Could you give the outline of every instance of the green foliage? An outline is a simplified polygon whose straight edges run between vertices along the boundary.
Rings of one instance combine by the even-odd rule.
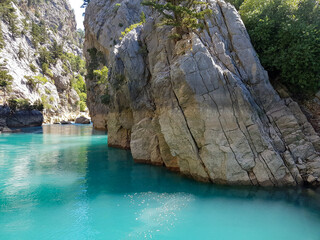
[[[29,66],[31,71],[35,73],[37,72],[36,66],[34,64],[30,63]]]
[[[85,111],[87,107],[85,102],[81,101],[80,101],[79,105],[80,103],[80,111],[83,112]]]
[[[35,17],[40,18],[41,16],[39,11],[37,9],[35,12]]]
[[[19,33],[17,25],[17,16],[16,11],[11,4],[11,0],[1,0],[0,3],[0,19],[2,19],[9,24],[9,29],[13,37],[17,37],[19,34]]]
[[[22,29],[21,34],[27,34],[27,32],[28,32],[30,27],[28,22],[26,18],[24,18],[23,20],[22,18],[23,30]]]
[[[45,43],[47,40],[48,39],[46,27],[44,22],[42,21],[38,24],[34,22],[32,22],[31,27],[32,42],[35,47],[37,48],[38,46],[38,44],[45,44]]]
[[[8,100],[8,104],[10,108],[12,111],[21,110],[32,110],[32,107],[29,100],[28,99],[24,99],[18,98],[20,99],[11,98]]]
[[[97,83],[100,84],[107,84],[108,80],[108,74],[109,70],[105,65],[102,69],[98,70],[94,70],[93,73],[97,80]]]
[[[45,63],[45,61],[42,65],[42,72],[44,73],[48,71],[49,67],[48,63]]]
[[[120,89],[120,88],[124,82],[125,80],[125,76],[122,74],[116,74],[113,76],[114,80],[113,86],[116,90]]]
[[[0,70],[0,89],[6,94],[10,88],[11,84],[12,84],[13,78],[8,72],[7,70]]]
[[[25,52],[22,47],[20,43],[19,45],[18,54],[18,58],[20,59],[24,58],[25,54]]]
[[[41,112],[44,110],[44,106],[40,99],[39,99],[37,100],[36,100],[32,106],[32,108],[37,110]]]
[[[46,88],[45,91],[46,94],[49,95],[51,94],[51,90],[50,90]]]
[[[43,74],[44,74],[50,77],[51,78],[53,78],[53,74],[51,70],[50,68],[49,70],[49,65],[47,63],[43,63],[42,66],[42,70]]]
[[[82,75],[84,75],[86,71],[85,61],[79,56],[77,56],[72,53],[66,53],[64,57],[69,63],[73,72],[76,72]]]
[[[90,58],[90,60],[87,64],[87,73],[86,78],[91,80],[94,79],[95,76],[93,72],[94,70],[98,69],[100,64],[104,63],[105,60],[102,52],[97,50],[96,48],[92,48],[87,50],[89,54]]]
[[[23,110],[32,110],[37,109],[35,110],[43,111],[44,108],[42,102],[39,100],[37,100],[33,103],[35,104],[31,104],[29,99],[24,99],[20,98],[18,99],[14,98],[10,98],[8,101],[8,104],[10,108],[12,111]]]
[[[38,76],[33,76],[35,77],[29,76],[24,76],[24,77],[27,81],[27,83],[26,83],[31,89],[35,89],[39,84],[43,85],[47,83],[48,82],[47,78],[40,75]]]
[[[121,5],[120,3],[116,3],[114,8],[113,11],[116,12],[117,12]]]
[[[121,40],[131,31],[139,26],[144,24],[146,21],[146,17],[144,12],[141,12],[140,18],[140,22],[133,24],[127,28],[126,27],[125,31],[121,32],[121,36],[122,35],[119,39]]]
[[[59,59],[63,56],[63,48],[62,44],[59,45],[56,40],[54,40],[51,47],[51,53],[52,57],[54,60]]]
[[[40,49],[38,53],[39,53],[39,59],[41,66],[45,63],[49,65],[49,64],[54,63],[54,59],[52,57],[51,53],[44,47],[40,48]]]
[[[105,104],[106,105],[110,104],[111,100],[111,98],[108,92],[108,87],[107,89],[106,87],[105,92],[101,97],[101,103]]]
[[[240,6],[240,13],[247,28],[253,44],[257,52],[264,67],[269,71],[271,78],[275,79],[277,76],[288,87],[290,91],[303,97],[309,94],[316,92],[320,86],[320,8],[318,0],[299,0],[295,1],[289,0],[267,0],[263,1],[257,0],[247,0]]]
[[[0,50],[4,48],[5,44],[4,40],[3,35],[1,23],[0,21]]]
[[[47,110],[52,109],[52,105],[49,103],[46,95],[41,95],[41,101],[43,105],[44,110],[45,109],[49,109]]]
[[[245,0],[227,0],[227,2],[229,2],[234,5],[237,10],[239,10],[239,9],[241,5]]]
[[[80,98],[80,111],[85,111],[86,107],[86,102],[87,98],[86,87],[83,77],[80,75],[76,76],[78,77],[72,79],[71,82],[71,86],[75,89],[78,94]]]
[[[205,2],[193,0],[167,0],[163,2],[165,3],[160,3],[156,1],[146,1],[142,2],[142,5],[149,6],[159,12],[163,17],[162,22],[158,25],[162,25],[172,26],[176,28],[176,32],[178,39],[184,34],[197,29],[202,29],[204,26],[201,20],[204,20],[205,16],[211,14],[213,11],[207,8],[207,3]]]
[[[70,70],[68,66],[64,63],[62,66],[62,67],[64,71],[63,75],[66,76],[69,72],[70,74]]]

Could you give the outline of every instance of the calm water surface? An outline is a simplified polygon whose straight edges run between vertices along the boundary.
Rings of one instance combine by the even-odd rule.
[[[50,239],[54,240],[111,239],[165,239],[260,240],[320,240],[320,190],[302,189],[292,189],[270,190],[255,188],[243,188],[219,187],[195,182],[168,171],[163,168],[133,163],[130,152],[106,147],[107,137],[103,132],[92,131],[91,126],[80,126],[72,125],[64,126],[55,125],[29,129],[25,133],[0,135],[0,240],[41,240]]]

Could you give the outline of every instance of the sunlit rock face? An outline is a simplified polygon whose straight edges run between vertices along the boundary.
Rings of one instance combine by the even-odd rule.
[[[289,186],[307,183],[316,185],[320,183],[320,139],[296,103],[290,99],[281,99],[270,84],[267,73],[261,65],[241,19],[235,8],[221,0],[212,0],[208,1],[213,14],[205,20],[205,28],[201,33],[184,35],[182,40],[174,41],[168,36],[173,33],[170,27],[156,27],[160,15],[140,5],[140,0],[107,1],[103,0],[92,0],[86,10],[85,26],[86,30],[85,49],[95,48],[103,53],[105,60],[99,64],[109,66],[109,76],[107,92],[111,101],[107,106],[101,103],[103,88],[93,81],[87,81],[90,114],[95,127],[108,129],[108,145],[130,149],[135,160],[163,166],[190,176],[198,180],[222,184],[260,185],[265,186]],[[133,30],[120,41],[121,31],[132,24],[139,22],[142,10],[147,16],[147,22]],[[87,53],[87,61],[91,60]]]
[[[41,49],[43,48],[50,52],[52,51],[52,43],[55,41],[59,44],[63,45],[63,51],[77,55],[82,55],[81,42],[77,34],[76,23],[74,13],[67,0],[34,1],[30,0],[21,0],[11,2],[17,16],[16,23],[18,32],[17,36],[13,36],[10,30],[10,25],[4,18],[0,18],[1,28],[5,45],[0,51],[0,70],[6,70],[14,78],[11,87],[11,91],[6,94],[0,90],[0,106],[9,98],[17,98],[28,99],[32,103],[40,99],[48,105],[50,105],[44,112],[44,120],[48,123],[59,122],[62,120],[75,119],[80,112],[78,93],[71,87],[71,80],[76,73],[72,73],[70,64],[61,59],[57,60],[56,64],[49,64],[52,76],[45,76],[41,64],[39,58]],[[35,46],[33,43],[32,28],[32,23],[46,26],[46,32],[41,32],[41,35],[47,37],[46,43]],[[41,83],[32,88],[28,85],[28,81],[26,77],[34,77],[36,76],[44,76],[48,79],[47,83]]]

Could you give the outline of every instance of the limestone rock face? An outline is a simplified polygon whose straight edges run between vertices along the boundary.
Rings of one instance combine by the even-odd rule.
[[[79,101],[80,100],[78,95],[71,86],[72,73],[70,63],[60,59],[54,64],[49,64],[52,76],[46,75],[43,71],[39,58],[42,47],[51,53],[53,41],[63,45],[63,51],[77,55],[82,55],[81,43],[77,34],[75,17],[72,9],[69,4],[68,0],[35,1],[20,0],[15,2],[11,2],[17,16],[16,25],[18,33],[17,36],[13,36],[8,22],[4,19],[0,18],[1,29],[4,40],[4,47],[0,51],[0,70],[6,70],[14,78],[11,87],[11,91],[6,94],[0,90],[0,104],[2,104],[9,98],[17,98],[28,99],[32,103],[40,99],[47,106],[43,114],[45,123],[52,123],[57,121],[75,119],[80,112]],[[38,43],[37,47],[33,42],[32,27],[32,23],[46,26],[46,32],[40,33],[48,38],[44,44]],[[33,78],[38,76],[47,77],[47,82],[41,82],[35,87],[31,87],[28,83],[28,78]],[[65,71],[70,71],[69,75]]]
[[[41,126],[43,122],[43,116],[41,112],[37,110],[21,110],[13,112],[7,107],[0,106],[0,132],[5,130],[7,128],[17,128],[28,127]]]
[[[296,103],[289,98],[281,99],[270,84],[267,73],[261,65],[241,19],[234,7],[221,0],[207,0],[214,13],[205,19],[205,28],[202,32],[184,35],[182,40],[176,42],[169,37],[173,30],[169,27],[156,27],[160,15],[140,5],[140,0],[107,1],[103,0],[92,0],[86,10],[85,26],[86,30],[85,49],[95,48],[104,54],[105,60],[99,64],[109,66],[109,77],[107,91],[110,100],[108,106],[101,104],[102,87],[96,87],[96,82],[87,81],[90,112],[94,126],[99,128],[104,127],[108,130],[108,145],[117,147],[130,148],[134,159],[158,165],[163,165],[199,180],[222,184],[233,184],[275,186],[289,186],[307,183],[315,185],[320,184],[320,139]],[[127,27],[140,21],[140,15],[143,10],[147,16],[147,22],[142,26],[137,27],[120,40],[121,32]],[[92,60],[87,53],[88,62]]]

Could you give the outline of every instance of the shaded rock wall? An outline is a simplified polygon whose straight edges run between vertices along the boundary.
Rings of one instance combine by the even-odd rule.
[[[21,110],[13,112],[11,111],[9,107],[1,106],[0,107],[0,132],[7,129],[8,128],[17,128],[28,127],[41,126],[43,122],[43,116],[41,112],[37,110]]]
[[[237,184],[270,186],[299,185],[305,182],[316,185],[320,183],[320,139],[296,103],[289,98],[282,100],[274,90],[269,81],[267,72],[263,69],[253,48],[240,16],[232,6],[221,0],[207,0],[214,13],[204,21],[205,29],[200,33],[190,33],[177,42],[170,39],[173,30],[169,27],[156,27],[160,15],[140,5],[140,0],[107,1],[92,0],[86,10],[85,26],[86,30],[85,49],[96,48],[104,54],[105,60],[101,65],[109,66],[109,82],[107,87],[111,102],[106,106],[100,103],[104,88],[91,81],[87,81],[90,113],[95,127],[108,129],[108,145],[130,149],[135,160],[168,167],[199,180],[223,184]],[[141,10],[147,14],[147,23],[133,30],[120,41],[119,38],[124,28],[140,21]],[[117,3],[122,4],[118,9]],[[90,61],[89,54],[86,59]]]

